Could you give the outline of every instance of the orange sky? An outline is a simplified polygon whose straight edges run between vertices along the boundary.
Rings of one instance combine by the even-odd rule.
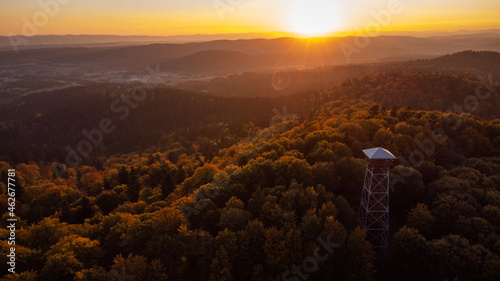
[[[0,1],[1,35],[90,34],[143,35],[166,35],[265,32],[275,31],[294,32],[301,35],[352,34],[352,31],[362,32],[379,31],[427,31],[431,30],[452,31],[463,29],[475,30],[486,29],[500,29],[500,0],[480,0],[476,1],[452,0],[429,1],[425,0],[378,0],[366,1],[354,0],[349,2],[337,0],[273,0],[186,0],[182,1],[156,0],[144,0],[140,1],[128,0],[40,0]]]

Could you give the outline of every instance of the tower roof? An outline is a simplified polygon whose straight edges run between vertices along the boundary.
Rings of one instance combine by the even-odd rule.
[[[371,159],[397,159],[392,153],[385,149],[380,147],[375,148],[369,149],[363,150],[363,151],[368,158]]]

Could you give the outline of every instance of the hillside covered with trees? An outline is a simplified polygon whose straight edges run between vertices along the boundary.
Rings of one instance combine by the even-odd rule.
[[[9,170],[15,168],[17,176],[16,202],[17,228],[16,253],[18,274],[4,276],[2,280],[86,280],[108,281],[125,272],[137,281],[164,280],[437,280],[500,280],[500,100],[498,85],[451,73],[414,71],[380,73],[347,79],[325,90],[311,90],[278,97],[222,97],[160,87],[148,90],[148,97],[122,119],[108,107],[122,95],[130,92],[131,85],[97,85],[93,88],[74,88],[25,97],[0,110],[1,121],[0,204],[5,211],[9,207],[6,184]],[[389,149],[398,159],[391,171],[391,245],[387,256],[378,255],[373,249],[357,219],[366,161],[361,150],[379,146]],[[81,129],[92,130],[105,116],[114,121],[117,130],[105,136],[102,143],[78,165],[65,164],[66,146],[74,147],[84,138]],[[2,216],[0,268],[7,273],[8,246],[7,211]],[[65,169],[57,170],[55,162],[61,162]]]

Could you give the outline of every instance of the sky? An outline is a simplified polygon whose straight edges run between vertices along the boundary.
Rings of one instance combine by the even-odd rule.
[[[500,0],[352,0],[348,1],[332,0],[186,0],[179,1],[163,0],[3,0],[0,3],[0,35],[90,34],[125,35],[153,35],[157,36],[203,34],[245,33],[252,32],[290,32],[300,35],[347,35],[355,33],[375,34],[381,31],[442,31],[500,29]]]

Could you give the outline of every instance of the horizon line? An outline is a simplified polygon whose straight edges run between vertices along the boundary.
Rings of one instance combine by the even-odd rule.
[[[344,31],[330,32],[323,35],[311,36],[301,36],[298,32],[282,31],[264,31],[262,32],[257,31],[253,32],[243,32],[239,33],[235,32],[229,33],[205,33],[183,34],[164,35],[132,34],[100,34],[81,33],[77,34],[73,33],[57,34],[52,33],[48,34],[39,34],[31,36],[25,36],[21,34],[0,35],[0,37],[12,37],[21,36],[27,38],[50,36],[104,36],[127,37],[176,37],[199,36],[213,36],[236,35],[268,34],[288,34],[295,38],[317,38],[340,37],[345,37],[354,36],[356,35],[347,35],[339,36],[334,34],[360,33],[355,31]],[[447,30],[396,30],[380,31],[380,36],[384,36],[384,34],[397,33],[446,33],[469,32],[489,32],[493,31],[500,32],[500,28],[492,28],[488,29],[459,29],[451,31]],[[378,36],[355,36],[357,37],[376,37]]]

